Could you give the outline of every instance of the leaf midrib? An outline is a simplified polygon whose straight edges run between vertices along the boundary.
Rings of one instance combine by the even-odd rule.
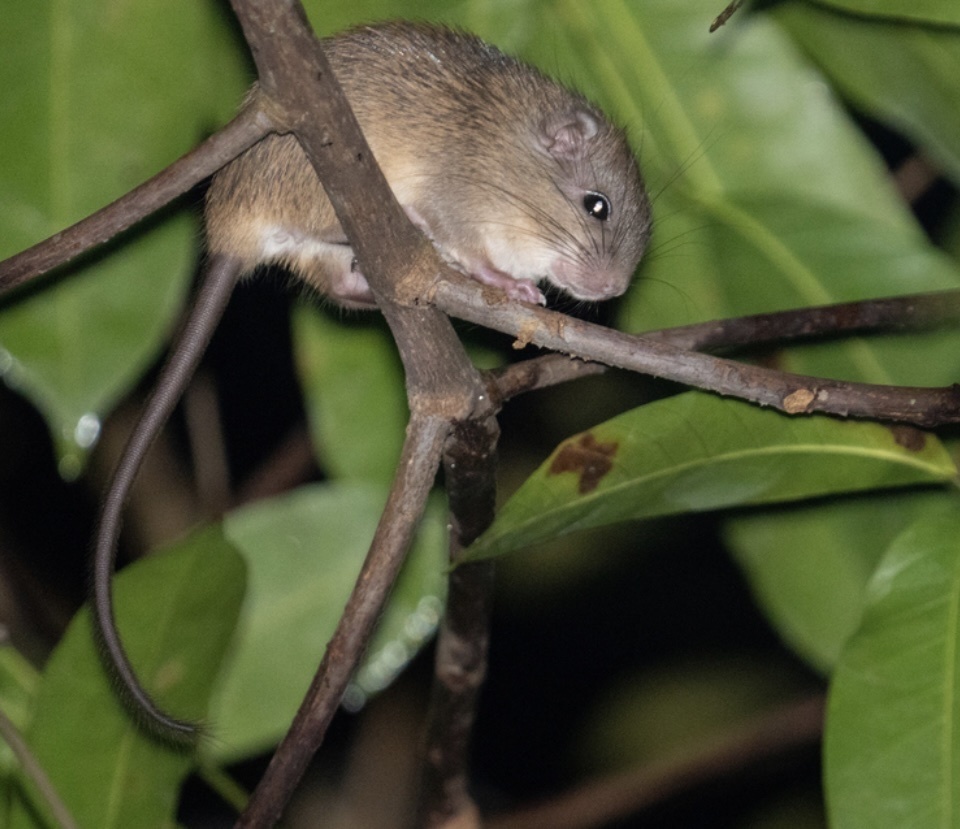
[[[752,448],[687,461],[612,485],[597,490],[592,494],[578,498],[575,503],[576,508],[582,508],[601,498],[611,498],[631,489],[649,484],[660,478],[682,474],[694,470],[739,461],[750,460],[767,456],[809,454],[867,458],[900,466],[911,467],[929,474],[934,480],[947,481],[952,476],[933,464],[912,459],[888,450],[869,449],[844,445],[806,444],[801,445]],[[540,523],[573,508],[574,504],[568,501],[557,508],[539,513],[534,517],[514,526],[510,534],[535,522]]]

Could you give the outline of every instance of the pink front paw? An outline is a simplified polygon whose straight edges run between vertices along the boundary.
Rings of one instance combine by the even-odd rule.
[[[545,306],[546,302],[545,297],[532,280],[511,280],[511,285],[504,288],[505,291],[512,300],[516,300],[538,305]]]
[[[480,283],[498,288],[505,292],[510,299],[545,306],[546,302],[545,297],[532,280],[524,279],[517,279],[505,273],[488,266],[481,266],[469,274]]]

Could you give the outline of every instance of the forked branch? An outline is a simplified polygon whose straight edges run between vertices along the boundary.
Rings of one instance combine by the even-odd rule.
[[[955,389],[905,389],[828,381],[776,372],[683,350],[746,345],[784,334],[784,319],[741,325],[729,321],[641,339],[536,308],[508,302],[449,271],[401,210],[380,172],[297,0],[231,0],[260,72],[258,105],[247,108],[234,122],[191,154],[101,212],[0,265],[0,291],[12,288],[106,240],[202,180],[270,131],[294,132],[316,169],[395,338],[404,365],[412,417],[396,481],[363,570],[310,691],[238,826],[270,826],[276,821],[333,716],[399,568],[429,491],[451,423],[485,423],[496,411],[481,377],[470,363],[444,312],[511,334],[522,344],[533,343],[558,351],[770,405],[792,413],[818,411],[896,419],[926,425],[960,421],[960,393]],[[851,330],[849,305],[831,319],[823,309],[795,313],[793,334],[809,333],[811,319],[819,332]],[[439,788],[463,780],[462,752],[436,776]],[[502,395],[523,388],[529,377],[500,385]],[[909,307],[887,307],[891,317],[911,317]],[[482,645],[483,630],[470,635]]]
[[[405,369],[407,394],[412,416],[395,486],[362,572],[308,694],[288,734],[278,748],[237,827],[271,826],[278,818],[318,745],[355,669],[407,549],[439,461],[439,450],[451,422],[494,412],[480,375],[470,362],[446,315],[418,302],[444,267],[432,246],[412,227],[386,183],[299,4],[293,0],[266,2],[232,1],[258,69],[261,91],[282,114],[281,119],[297,137],[320,178],[395,339]]]
[[[361,572],[307,694],[289,730],[277,749],[247,808],[236,824],[237,829],[274,826],[313,755],[322,741],[378,619],[387,597],[406,555],[434,480],[450,425],[444,418],[414,415],[411,420],[392,489]]]

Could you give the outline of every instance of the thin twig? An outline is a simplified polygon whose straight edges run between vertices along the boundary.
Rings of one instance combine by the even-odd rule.
[[[372,633],[409,546],[437,471],[444,442],[450,426],[443,418],[414,416],[410,422],[395,481],[362,570],[308,692],[289,730],[275,753],[248,806],[236,825],[237,829],[274,826],[324,735]]]
[[[238,506],[282,493],[307,480],[316,473],[317,462],[309,431],[305,423],[299,423],[284,437],[269,457],[244,480],[235,494],[233,505]]]
[[[816,696],[787,705],[750,723],[699,753],[661,762],[592,782],[547,802],[488,820],[484,825],[489,829],[593,829],[649,808],[693,789],[703,783],[733,776],[772,758],[783,756],[799,748],[816,745],[823,734],[824,696]]]
[[[947,291],[865,300],[718,320],[644,332],[638,335],[648,340],[664,343],[683,349],[716,353],[767,345],[862,334],[927,330],[960,322],[960,290]],[[493,373],[497,393],[503,401],[518,394],[559,384],[581,377],[603,373],[608,367],[604,364],[573,360],[562,354],[550,354],[510,365]]]
[[[489,305],[485,298],[493,293],[464,278],[446,276],[435,285],[433,295],[437,306],[452,315],[505,333],[520,332],[520,344],[533,344],[560,352],[735,397],[794,414],[817,412],[903,422],[929,427],[960,421],[960,385],[942,388],[905,387],[847,382],[787,373],[688,351],[666,343],[629,335],[533,306],[498,301]]]
[[[712,22],[709,28],[709,32],[712,33],[716,31],[725,24],[740,7],[742,4],[743,0],[732,0],[717,16]]]
[[[919,155],[911,155],[906,159],[893,171],[892,178],[894,183],[903,199],[910,204],[915,204],[931,189],[941,175],[941,171],[924,157]]]
[[[489,375],[495,396],[502,402],[524,393],[548,388],[584,377],[593,376],[607,372],[609,367],[601,363],[579,360],[563,354],[547,354],[491,371]]]
[[[14,724],[0,708],[0,736],[8,745],[17,759],[23,771],[36,787],[54,818],[62,829],[78,829],[78,826],[47,774]]]
[[[95,213],[24,251],[0,262],[0,294],[66,263],[87,251],[107,241],[156,211],[187,191],[275,129],[265,111],[256,105],[244,109],[228,124],[197,147],[144,183]]]
[[[692,350],[715,352],[767,344],[868,333],[915,331],[960,323],[960,290],[944,291],[841,303],[713,321],[642,333],[644,338]]]

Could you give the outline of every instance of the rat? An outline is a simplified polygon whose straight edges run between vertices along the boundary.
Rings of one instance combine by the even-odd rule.
[[[322,47],[387,181],[408,217],[432,242],[445,262],[478,282],[504,291],[510,299],[545,305],[542,281],[583,302],[610,299],[625,293],[649,239],[651,222],[649,202],[639,168],[623,132],[586,98],[473,35],[433,25],[395,22],[356,28],[324,40]],[[144,455],[188,383],[237,280],[264,265],[280,265],[324,297],[345,308],[376,308],[374,297],[315,172],[293,135],[270,135],[215,173],[206,196],[205,221],[209,265],[202,290],[123,454],[103,505],[94,558],[94,611],[100,644],[126,698],[161,735],[190,739],[198,733],[196,724],[165,714],[143,688],[127,658],[114,621],[110,584],[123,504]]]
[[[381,169],[402,208],[450,265],[484,284],[501,288],[510,298],[545,305],[538,283],[541,279],[581,301],[607,300],[625,293],[649,238],[650,210],[639,168],[622,131],[583,97],[474,36],[435,26],[399,22],[353,29],[324,42],[324,50]],[[207,194],[206,220],[208,251],[239,257],[246,271],[270,262],[282,265],[334,302],[349,307],[373,307],[373,297],[316,174],[293,135],[267,137],[216,175]]]

